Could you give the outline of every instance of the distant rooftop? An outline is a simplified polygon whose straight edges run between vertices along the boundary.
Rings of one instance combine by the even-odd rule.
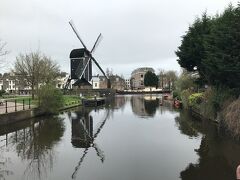
[[[142,72],[147,72],[148,71],[155,72],[153,68],[149,67],[140,67],[142,68],[138,68],[134,70],[131,74],[131,75]]]

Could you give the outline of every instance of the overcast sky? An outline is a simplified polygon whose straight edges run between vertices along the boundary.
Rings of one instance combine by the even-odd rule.
[[[227,7],[230,2],[235,6],[238,0],[134,0],[0,0],[0,39],[4,40],[7,44],[7,49],[11,51],[7,58],[8,64],[7,68],[12,68],[16,57],[20,53],[28,53],[39,49],[44,53],[60,64],[62,71],[70,72],[69,59],[69,54],[72,49],[82,47],[68,23],[72,18],[81,37],[90,50],[95,40],[100,32],[103,34],[103,38],[96,50],[94,56],[105,71],[107,67],[113,70],[114,74],[124,75],[127,79],[135,68],[147,66],[152,67],[156,70],[160,68],[168,70],[181,70],[176,61],[175,51],[181,42],[181,37],[187,30],[189,26],[197,16],[200,16],[206,9],[209,15],[220,13]],[[93,74],[101,73],[95,68]]]

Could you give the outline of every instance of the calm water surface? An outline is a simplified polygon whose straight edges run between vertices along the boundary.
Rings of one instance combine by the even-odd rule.
[[[143,96],[118,96],[109,103],[108,107],[95,109],[81,108],[73,109],[54,117],[43,117],[9,126],[0,127],[0,180],[4,179],[15,180],[25,179],[34,180],[68,180],[72,179],[91,180],[173,180],[177,179],[188,180],[226,180],[234,179],[235,169],[240,161],[240,145],[222,136],[216,126],[209,123],[197,121],[190,116],[187,112],[174,110],[166,104],[159,106],[161,97],[152,95],[147,95]]]

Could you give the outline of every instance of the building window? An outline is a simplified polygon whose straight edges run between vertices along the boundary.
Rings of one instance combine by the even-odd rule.
[[[143,74],[141,74],[141,78],[143,78]]]
[[[97,83],[95,83],[94,86],[97,87]]]

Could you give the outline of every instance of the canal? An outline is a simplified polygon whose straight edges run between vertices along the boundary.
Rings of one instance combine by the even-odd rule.
[[[63,112],[57,116],[42,117],[8,126],[0,126],[0,179],[15,180],[68,180],[72,179],[91,180],[172,180],[178,179],[187,180],[226,180],[235,179],[235,168],[240,162],[240,144],[229,139],[220,132],[216,125],[211,123],[194,119],[188,112],[175,110],[168,104],[159,105],[161,100],[161,95],[135,95],[131,96],[117,96],[108,103],[107,107],[92,109],[80,107]]]

